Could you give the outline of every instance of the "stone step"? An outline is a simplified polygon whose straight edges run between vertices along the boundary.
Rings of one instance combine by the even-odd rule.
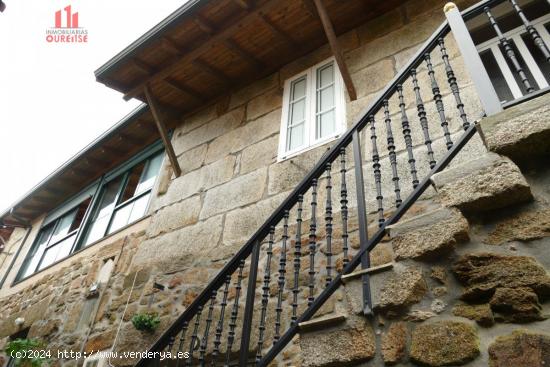
[[[411,259],[432,258],[453,249],[455,244],[469,240],[468,231],[469,227],[466,219],[458,209],[454,208],[447,208],[443,207],[399,222],[395,224],[387,226],[386,229],[391,239],[396,260]]]
[[[343,314],[332,314],[334,315],[329,315],[321,317],[316,318],[308,321],[302,322],[298,324],[300,332],[309,332],[319,330],[341,323],[345,321],[347,317]]]
[[[365,274],[371,274],[380,272],[390,270],[392,269],[394,265],[392,261],[391,263],[388,263],[376,266],[370,267],[366,269],[361,269],[348,274],[343,275],[341,278],[342,282],[345,283],[353,279],[360,277]]]
[[[497,210],[509,206],[530,201],[533,197],[529,185],[519,169],[509,158],[490,152],[476,159],[454,166],[432,176],[431,180],[435,187],[442,204],[448,207],[456,207],[465,212]]]

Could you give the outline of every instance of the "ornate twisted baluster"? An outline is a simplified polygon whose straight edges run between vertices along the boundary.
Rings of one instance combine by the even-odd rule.
[[[294,282],[293,287],[292,316],[291,318],[292,324],[296,323],[297,317],[298,298],[299,288],[299,276],[300,272],[301,252],[302,222],[303,200],[303,195],[300,194],[298,197],[297,218],[296,238],[294,256],[293,262],[294,266]]]
[[[348,208],[346,176],[346,153],[345,148],[341,148],[340,153],[340,163],[341,183],[341,187],[340,191],[341,197],[340,202],[341,206],[342,230],[343,254],[343,264],[344,268],[349,262],[348,255],[348,214]]]
[[[245,259],[241,259],[239,265],[239,269],[236,286],[235,299],[234,301],[229,324],[228,341],[226,355],[225,367],[229,367],[229,364],[231,356],[231,352],[235,337],[235,329],[237,325],[236,323],[238,315],[239,309],[239,300],[242,287],[241,285],[243,277],[243,269],[245,265]]]
[[[423,132],[424,138],[424,142],[427,148],[427,151],[430,167],[432,170],[436,164],[432,147],[432,141],[429,134],[428,125],[428,121],[426,117],[426,113],[423,101],[420,92],[420,88],[418,84],[417,75],[415,69],[411,69],[411,74],[416,100],[418,114]]]
[[[536,46],[540,49],[544,56],[547,62],[550,62],[550,52],[548,48],[540,36],[538,32],[527,18],[524,13],[515,0],[509,0],[512,6],[520,18],[526,29],[531,36]]]
[[[178,350],[178,355],[182,355],[181,354],[183,351],[183,347],[185,342],[185,338],[188,327],[188,323],[187,321],[183,323],[183,325],[182,330],[180,336]],[[180,362],[180,358],[178,357],[176,361],[176,367],[179,367]]]
[[[308,307],[312,304],[314,300],[315,284],[315,263],[316,241],[316,223],[317,191],[317,179],[312,179],[312,198],[311,207],[312,211],[311,214],[310,226],[309,243],[309,254],[310,258],[309,271],[309,286]]]
[[[205,358],[206,351],[208,343],[208,338],[211,324],[213,320],[213,312],[216,299],[217,295],[217,290],[214,290],[212,293],[206,321],[206,325],[200,347],[200,352],[199,361],[201,366],[204,366]]]
[[[387,148],[389,152],[389,157],[392,170],[392,180],[394,184],[394,190],[396,197],[395,204],[398,208],[402,202],[400,194],[400,190],[399,179],[397,168],[397,161],[396,157],[394,140],[392,131],[390,114],[389,111],[389,103],[387,99],[383,101],[384,114],[385,118],[385,124],[387,136]]]
[[[171,353],[172,353],[172,349],[175,343],[175,336],[170,336],[169,341],[167,347],[167,351]]]
[[[203,306],[202,305],[197,308],[197,312],[195,318],[195,322],[189,349],[189,356],[186,361],[186,365],[191,367],[193,357],[193,353],[196,348],[196,343],[198,339],[198,331],[200,324],[200,320],[203,308]]]
[[[507,38],[505,37],[496,21],[491,12],[489,7],[485,7],[484,10],[488,18],[496,33],[500,43],[504,49],[506,55],[511,62],[515,70],[519,76],[528,94],[529,93],[535,90],[531,85],[520,63],[519,62],[511,45]]]
[[[265,330],[266,328],[265,323],[266,319],[269,296],[270,283],[271,275],[271,264],[273,252],[274,237],[275,227],[272,226],[270,227],[266,262],[264,273],[264,283],[262,288],[263,292],[262,297],[262,304],[261,308],[259,330],[258,345],[256,357],[256,362],[260,362],[262,355],[261,351],[263,347]]]
[[[419,182],[417,175],[416,162],[414,156],[413,149],[413,145],[409,121],[406,111],[406,105],[404,101],[403,88],[401,84],[396,85],[397,90],[401,115],[402,130],[405,142],[408,155],[408,161],[412,178],[412,182],[413,188],[416,188]]]
[[[381,183],[381,175],[379,159],[379,155],[377,147],[377,140],[374,116],[370,115],[369,118],[371,134],[372,152],[372,156],[374,173],[374,177],[377,194],[376,199],[377,199],[378,209],[377,208],[379,220],[378,218],[379,226],[381,227],[385,221],[384,217],[383,200],[382,190]]]
[[[286,258],[288,235],[288,225],[289,211],[285,209],[283,217],[283,227],[282,244],[282,248],[279,265],[278,290],[276,310],[275,332],[274,337],[274,344],[278,341],[280,337],[281,319],[283,295],[284,288],[285,284],[286,264]]]
[[[435,74],[429,53],[425,53],[424,57],[428,70],[428,74],[430,78],[434,102],[435,102],[443,131],[448,151],[453,145],[448,127],[448,123],[440,90],[439,86],[435,77]]]
[[[228,296],[230,283],[231,283],[231,275],[227,275],[225,281],[222,302],[221,301],[220,316],[216,329],[213,352],[212,353],[212,357],[211,366],[215,366],[216,358],[219,352],[219,347],[220,347],[224,324],[224,319]]]
[[[332,239],[333,227],[332,220],[333,222],[332,211],[332,200],[331,196],[332,192],[331,171],[332,165],[328,163],[325,170],[326,172],[326,181],[327,179],[326,190],[327,194],[326,199],[325,217],[326,239],[326,250],[325,254],[327,259],[326,272],[326,287],[332,280],[332,268],[333,270],[332,261]]]
[[[443,38],[439,38],[438,41],[440,49],[444,63],[448,81],[450,87],[453,95],[455,99],[456,105],[462,120],[462,125],[464,130],[467,130],[470,124],[467,118],[467,115],[464,109],[464,105],[460,97],[459,88],[456,77],[453,70],[449,60],[449,56],[448,56]]]

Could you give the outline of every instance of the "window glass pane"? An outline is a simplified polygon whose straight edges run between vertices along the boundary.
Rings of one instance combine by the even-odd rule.
[[[334,67],[332,63],[331,64],[323,66],[318,70],[318,74],[317,83],[318,84],[317,88],[322,88],[334,82]]]
[[[158,154],[149,160],[143,173],[137,188],[136,191],[137,194],[141,193],[147,190],[152,189],[160,168],[163,158],[163,154]]]
[[[41,262],[37,270],[41,270],[54,263],[68,256],[69,255],[75,240],[77,234],[74,234],[63,240],[57,244],[47,249]]]
[[[305,96],[306,92],[306,85],[307,79],[305,76],[291,83],[291,102],[296,100]]]
[[[319,95],[318,102],[319,103],[317,112],[323,112],[328,110],[334,107],[335,106],[334,89],[334,85],[332,85],[328,87],[319,91]]]
[[[532,75],[523,58],[519,52],[515,44],[512,40],[508,40],[520,65],[525,73],[528,80],[530,84],[534,89],[534,90],[538,90],[539,88]],[[523,94],[527,94],[527,90],[511,61],[506,55],[506,53],[501,45],[499,45],[500,49],[503,54],[518,85]]]
[[[288,141],[287,150],[292,150],[297,148],[303,145],[304,143],[305,128],[305,124],[301,122],[301,124],[292,127],[288,129]]]
[[[122,203],[133,197],[136,192],[139,182],[141,176],[145,167],[146,162],[145,161],[133,167],[129,172],[127,182],[121,197],[121,199],[117,202]]]
[[[147,194],[135,201],[133,207],[132,211],[129,218],[128,223],[130,223],[144,216],[146,212],[150,196],[150,194]]]
[[[72,210],[57,220],[56,219],[57,226],[56,224],[55,230],[50,241],[50,244],[53,244],[58,241],[64,237],[68,234],[74,220],[76,216],[76,210]]]
[[[292,103],[290,107],[291,107],[291,112],[290,125],[294,125],[301,122],[305,119],[305,99],[301,99],[301,100]]]
[[[102,191],[102,195],[99,206],[95,211],[94,215],[84,241],[84,245],[87,245],[101,238],[105,235],[110,218],[110,216],[115,206],[116,199],[123,177],[122,175],[107,184]]]
[[[510,89],[508,86],[495,58],[491,50],[487,50],[480,53],[481,59],[487,71],[495,89],[499,98],[502,103],[514,100],[514,98]]]
[[[30,275],[35,272],[38,265],[48,242],[53,231],[54,227],[54,222],[41,230],[38,236],[38,239],[32,251],[28,256],[26,260],[26,265],[24,265],[24,271],[19,278],[20,279],[24,278]]]
[[[335,115],[334,110],[332,110],[321,114],[317,116],[318,122],[318,138],[329,136],[335,133],[336,129],[335,119]]]
[[[144,216],[145,214],[150,196],[150,193],[143,196],[138,199],[123,206],[115,211],[111,225],[108,233],[111,233],[127,225],[128,224],[137,220]]]
[[[109,230],[109,234],[124,226],[128,223],[129,217],[131,213],[134,202],[132,202],[116,210],[114,215],[113,218],[111,226]]]
[[[532,37],[527,33],[526,33],[521,36],[525,44],[541,71],[545,78],[547,82],[550,82],[550,63],[547,62],[541,50],[535,44]]]

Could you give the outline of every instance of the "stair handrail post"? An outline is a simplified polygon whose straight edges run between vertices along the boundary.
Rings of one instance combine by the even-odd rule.
[[[485,67],[484,66],[475,45],[467,28],[461,13],[456,5],[449,1],[444,7],[445,15],[462,57],[467,71],[471,78],[475,87],[482,106],[485,112],[486,116],[491,116],[504,110]]]
[[[244,313],[243,322],[239,362],[239,366],[246,366],[248,363],[249,349],[254,310],[255,294],[258,270],[260,250],[261,250],[261,241],[256,241],[252,250],[247,290],[246,301]]]
[[[352,145],[354,157],[355,169],[356,192],[357,196],[357,204],[359,227],[360,243],[361,249],[366,248],[368,241],[368,234],[366,204],[364,189],[363,162],[361,151],[361,146],[359,133],[357,129],[354,130],[352,140]],[[373,314],[369,275],[365,273],[362,277],[363,305],[363,312],[366,316],[370,316]],[[368,251],[365,251],[361,258],[362,269],[368,269],[370,266],[370,256]]]

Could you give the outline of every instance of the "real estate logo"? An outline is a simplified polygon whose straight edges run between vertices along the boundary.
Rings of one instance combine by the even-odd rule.
[[[88,32],[86,28],[79,26],[79,12],[72,13],[72,9],[70,4],[63,9],[55,11],[55,22],[53,27],[46,30],[46,41],[49,43],[88,43]]]

